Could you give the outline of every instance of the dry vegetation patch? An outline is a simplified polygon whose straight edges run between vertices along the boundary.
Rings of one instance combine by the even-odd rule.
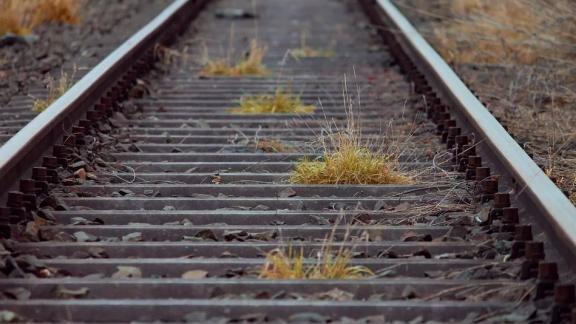
[[[35,99],[33,106],[33,111],[38,112],[42,112],[67,91],[73,84],[73,75],[71,76],[65,72],[61,72],[59,80],[55,80],[52,76],[48,76],[47,85],[48,95],[46,99]]]
[[[274,94],[256,95],[242,97],[239,107],[230,109],[230,112],[234,114],[305,114],[314,112],[316,106],[303,104],[299,96],[294,95],[287,91],[285,91],[281,88],[278,88]]]
[[[2,0],[0,3],[0,35],[7,33],[11,33],[19,35],[25,35],[31,33],[33,29],[42,24],[51,22],[72,24],[76,24],[80,22],[79,13],[81,2],[80,0]]]
[[[260,76],[269,75],[269,71],[262,62],[267,52],[267,47],[259,44],[256,40],[252,40],[250,46],[249,52],[242,58],[238,60],[233,60],[229,54],[224,58],[211,59],[206,52],[203,60],[204,62],[203,67],[200,74],[203,76]]]
[[[334,143],[327,148],[323,156],[316,160],[303,160],[298,162],[290,179],[292,183],[307,184],[400,184],[411,183],[411,178],[399,171],[397,159],[393,155],[385,154],[381,152],[374,152],[366,145],[351,139],[349,135],[345,133],[341,133],[332,136]]]
[[[446,6],[449,16],[440,23],[434,26],[433,33],[437,48],[448,61],[459,63],[524,64],[534,64],[542,61],[555,60],[574,60],[574,44],[576,40],[576,20],[574,6],[567,1],[529,0],[452,0],[447,2],[441,1],[441,6]]]
[[[330,246],[326,245],[319,254],[320,256],[314,264],[307,263],[302,248],[297,251],[292,247],[288,247],[287,249],[279,248],[268,253],[266,257],[266,263],[261,270],[260,277],[266,279],[326,279],[359,279],[375,275],[371,270],[363,266],[357,266],[349,265],[353,255],[351,250],[340,247],[334,252]]]
[[[569,0],[444,0],[431,2],[423,0],[397,0],[401,8],[441,54],[487,105],[493,114],[502,121],[521,146],[534,156],[534,160],[543,166],[545,171],[571,196],[572,201],[576,203],[576,134],[574,130],[576,93],[575,89],[576,83],[576,3]]]
[[[360,123],[358,107],[354,107],[354,101],[344,92],[344,109],[346,113],[346,128],[340,129],[327,120],[322,131],[310,145],[320,147],[322,155],[315,160],[303,159],[296,164],[290,179],[291,183],[306,184],[405,184],[411,182],[411,177],[400,169],[399,157],[402,153],[402,144],[391,141],[385,133],[376,140],[367,140],[363,135]],[[407,135],[404,139],[399,141],[409,140],[411,136]]]
[[[266,261],[260,272],[260,278],[280,280],[283,279],[320,279],[325,280],[334,279],[338,280],[351,279],[360,279],[375,275],[370,269],[364,266],[350,265],[354,255],[353,248],[346,247],[344,243],[351,241],[350,234],[351,225],[347,225],[345,234],[341,242],[336,242],[335,238],[336,230],[343,217],[342,215],[335,223],[330,233],[325,238],[321,248],[316,254],[316,258],[309,258],[314,262],[308,262],[301,246],[298,250],[291,245],[285,247],[281,247],[268,252],[266,256]]]

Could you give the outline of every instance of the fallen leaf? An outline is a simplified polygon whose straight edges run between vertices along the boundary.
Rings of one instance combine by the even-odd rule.
[[[219,11],[218,11],[214,14],[216,18],[223,19],[253,19],[257,17],[254,13],[247,11],[243,9],[230,8],[226,8]]]
[[[3,310],[4,311],[0,311],[0,323],[8,323],[23,322],[24,320],[24,318],[15,313],[11,311]]]
[[[278,193],[278,197],[283,198],[293,197],[296,196],[297,193],[291,188],[286,188]]]
[[[231,231],[225,231],[223,235],[225,241],[231,241],[235,240],[243,242],[244,241],[248,238],[249,234],[245,231],[239,230],[235,230]]]
[[[21,287],[7,289],[1,292],[7,297],[11,299],[20,300],[27,300],[29,299],[31,295],[30,291],[26,289]]]
[[[413,206],[410,203],[406,202],[402,202],[393,208],[393,210],[399,212],[403,211],[407,211]]]
[[[114,279],[135,278],[140,278],[142,277],[142,273],[140,269],[141,268],[129,266],[117,266],[118,271],[114,273],[111,277]]]
[[[70,223],[71,221],[71,225],[102,225],[103,223],[104,222],[97,218],[93,221],[87,219],[83,217],[72,217]]]
[[[98,247],[92,247],[88,249],[88,251],[89,255],[94,258],[108,258],[107,252],[106,252],[104,248]]]
[[[278,232],[275,230],[271,230],[273,231],[269,231],[257,233],[249,233],[248,238],[262,241],[270,241],[278,237]]]
[[[212,184],[221,184],[222,180],[221,176],[218,174],[214,175],[213,174],[211,181]]]
[[[198,232],[195,236],[195,237],[204,239],[205,240],[209,240],[218,241],[217,237],[216,236],[213,231],[209,229],[205,229]]]
[[[403,242],[422,242],[426,241],[427,242],[432,241],[432,236],[429,234],[419,234],[415,232],[411,231],[404,233],[401,238]]]
[[[62,286],[58,286],[56,289],[55,293],[58,298],[70,299],[79,298],[85,296],[89,293],[89,288],[85,287],[80,288],[76,289],[69,289]]]
[[[265,205],[255,205],[257,206],[251,209],[254,210],[270,210],[270,207],[269,207]]]
[[[29,238],[34,238],[38,237],[39,232],[40,228],[35,222],[31,221],[26,224],[26,226],[24,232]]]
[[[333,289],[326,292],[324,292],[316,293],[312,295],[313,298],[321,300],[343,301],[348,301],[353,300],[354,296],[352,293],[341,290],[337,288]]]
[[[432,254],[427,250],[423,249],[423,250],[418,251],[412,254],[414,256],[420,256],[425,258],[428,259],[432,258]]]
[[[313,313],[309,312],[311,313],[298,313],[290,316],[289,318],[289,322],[296,323],[326,323],[329,319],[329,317],[317,313]]]
[[[232,253],[228,251],[224,251],[220,256],[220,258],[238,258],[238,256],[237,255]]]
[[[86,180],[87,176],[87,173],[84,168],[81,168],[74,172],[74,176],[77,178],[82,185]]]
[[[77,242],[94,242],[99,241],[99,238],[97,236],[87,233],[83,231],[78,231],[80,232],[75,232],[73,235]]]
[[[403,299],[412,299],[417,298],[417,295],[415,289],[411,286],[406,286],[402,292],[402,294],[401,295]]]
[[[122,241],[127,242],[134,242],[143,241],[143,237],[141,232],[135,232],[122,236]]]
[[[373,210],[379,210],[384,209],[387,205],[386,201],[382,200],[380,200],[376,202],[374,206]]]
[[[208,273],[207,271],[201,270],[190,270],[181,275],[183,279],[202,279],[207,277]]]
[[[485,205],[481,207],[480,211],[474,215],[474,219],[477,224],[484,224],[489,220],[490,216],[491,206],[487,204],[485,204]]]
[[[255,313],[251,314],[245,314],[238,317],[234,319],[240,323],[265,323],[270,321],[268,321],[268,317],[266,314],[262,313]]]

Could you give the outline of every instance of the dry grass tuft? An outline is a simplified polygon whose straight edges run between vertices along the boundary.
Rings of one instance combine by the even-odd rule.
[[[268,253],[266,259],[266,263],[260,272],[260,277],[266,279],[322,279],[326,280],[333,279],[359,279],[375,275],[371,270],[363,266],[351,266],[350,261],[353,255],[352,251],[345,249],[339,249],[335,254],[330,251],[323,250],[320,257],[316,263],[312,264],[306,264],[302,248],[298,253],[290,246],[286,252],[284,249],[276,249]]]
[[[164,73],[165,72],[169,71],[171,67],[178,65],[184,66],[188,65],[189,57],[185,51],[180,51],[158,44],[154,48],[154,54],[158,61],[157,67],[161,69]]]
[[[340,218],[335,224],[331,232],[325,239],[321,249],[317,255],[316,262],[307,264],[302,247],[297,252],[291,245],[286,248],[278,248],[269,252],[266,257],[266,263],[262,268],[260,274],[260,278],[277,280],[286,279],[321,279],[325,280],[336,279],[360,279],[375,275],[369,268],[362,266],[354,266],[350,265],[353,255],[352,249],[346,247],[342,243],[336,250],[335,236],[336,228],[340,220]],[[350,232],[348,227],[342,242],[348,241]]]
[[[546,1],[509,0],[505,1],[493,0],[452,0],[446,4],[450,11],[450,18],[434,26],[434,40],[440,52],[448,61],[456,63],[525,64],[532,64],[544,60],[567,60],[574,61],[574,49],[573,45],[576,40],[576,21],[574,8],[563,0],[550,2]]]
[[[287,145],[281,141],[276,139],[268,139],[264,138],[256,141],[255,144],[256,149],[268,153],[281,153],[281,152],[285,153],[296,152],[296,150],[294,147]]]
[[[33,104],[33,111],[38,112],[42,112],[67,91],[73,84],[73,75],[71,76],[64,72],[62,72],[58,81],[57,81],[51,76],[48,77],[47,87],[48,91],[48,97],[45,99],[36,99]]]
[[[316,106],[310,105],[304,105],[301,101],[299,97],[286,92],[282,88],[278,88],[273,95],[262,95],[246,96],[241,99],[239,107],[230,109],[230,112],[234,114],[305,114],[314,112]]]
[[[203,76],[261,76],[268,75],[270,72],[262,63],[267,51],[267,47],[258,44],[257,40],[252,40],[251,43],[249,53],[242,59],[237,62],[233,62],[229,57],[220,59],[212,60],[207,57],[204,59],[205,63],[200,74]]]
[[[0,3],[0,35],[7,33],[11,33],[19,35],[25,35],[31,33],[33,29],[42,24],[53,22],[71,24],[78,24],[80,21],[79,17],[80,1],[76,0],[2,0]]]
[[[299,48],[293,49],[289,51],[291,57],[297,60],[304,58],[330,58],[336,55],[333,50],[327,49],[320,50],[311,48],[312,47],[307,46],[306,41],[306,33],[301,34],[301,44]]]
[[[402,145],[394,145],[388,142],[386,136],[381,137],[382,142],[375,143],[363,140],[362,131],[357,118],[354,113],[353,100],[344,92],[346,117],[347,124],[345,129],[333,129],[328,122],[321,133],[326,134],[318,137],[318,141],[324,154],[316,160],[304,159],[298,162],[290,178],[290,182],[300,184],[405,184],[411,182],[411,177],[400,171],[399,157],[402,152]]]
[[[307,184],[401,184],[410,183],[411,179],[407,176],[399,172],[396,167],[397,163],[391,156],[381,155],[372,151],[366,147],[350,141],[347,135],[339,134],[335,148],[330,152],[325,153],[319,160],[312,161],[308,160],[303,160],[298,163],[290,179],[292,183]]]

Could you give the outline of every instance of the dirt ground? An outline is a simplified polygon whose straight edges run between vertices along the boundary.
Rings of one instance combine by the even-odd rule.
[[[529,1],[515,0],[503,2],[484,0],[479,1],[459,0],[451,1],[397,0],[398,6],[458,73],[464,81],[474,89],[493,114],[509,131],[517,141],[576,204],[576,132],[574,125],[576,118],[576,80],[574,76],[576,49],[573,42],[576,38],[574,18],[572,14],[576,12],[576,3],[562,0],[555,2],[544,0]]]
[[[90,0],[81,0],[80,18],[81,22],[77,25],[51,24],[42,25],[33,31],[38,40],[30,44],[20,43],[0,47],[0,108],[16,95],[26,95],[32,86],[43,87],[47,73],[58,74],[61,69],[70,70],[75,66],[77,71],[74,77],[79,78],[102,59],[123,41],[158,14],[171,1],[167,0],[122,0],[112,1]]]

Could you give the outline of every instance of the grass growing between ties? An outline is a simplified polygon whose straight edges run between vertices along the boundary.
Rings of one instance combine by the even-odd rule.
[[[289,52],[291,57],[297,60],[304,58],[330,58],[335,56],[335,52],[332,50],[323,49],[325,50],[314,49],[306,45],[306,33],[301,34],[301,44],[299,48],[291,49]]]
[[[46,99],[36,99],[33,104],[33,111],[38,112],[42,112],[67,91],[73,84],[73,77],[64,72],[62,72],[58,81],[57,81],[52,77],[50,76],[47,83],[48,95]]]
[[[252,40],[250,46],[249,52],[241,60],[233,61],[229,56],[225,58],[211,59],[206,54],[205,63],[200,74],[207,77],[212,76],[264,76],[270,73],[268,69],[262,63],[267,51],[267,47],[260,45],[256,40]]]
[[[333,279],[360,279],[374,275],[371,270],[363,266],[355,266],[349,265],[353,255],[352,251],[345,249],[340,249],[334,253],[332,251],[323,249],[322,255],[315,264],[306,264],[302,247],[298,252],[292,247],[288,247],[287,250],[279,248],[268,253],[266,257],[266,263],[260,272],[260,277],[264,279],[273,279],[277,280],[284,279],[322,279],[326,280]]]
[[[333,128],[331,124],[327,122],[322,132],[323,136],[318,136],[317,144],[321,147],[322,155],[315,160],[305,159],[301,160],[296,164],[289,181],[297,184],[388,184],[406,184],[411,182],[411,177],[400,170],[399,158],[402,148],[401,143],[388,143],[386,136],[382,136],[382,142],[375,142],[363,140],[362,131],[359,120],[354,110],[353,100],[344,92],[344,108],[346,112],[346,129]]]
[[[0,3],[0,35],[7,33],[12,33],[18,35],[26,35],[31,33],[33,29],[43,24],[53,22],[71,24],[77,24],[80,22],[79,13],[81,1],[77,0],[2,0]]]
[[[296,152],[296,149],[294,147],[284,143],[281,140],[273,139],[262,138],[255,141],[254,145],[257,150],[268,153],[285,153]]]
[[[410,178],[398,171],[395,166],[398,163],[389,156],[383,155],[373,152],[365,146],[340,139],[340,145],[325,154],[318,160],[305,160],[299,161],[291,177],[291,183],[308,184],[405,184],[411,182]]]
[[[305,114],[314,112],[316,106],[303,104],[299,97],[287,92],[280,88],[278,88],[273,95],[260,95],[246,96],[241,99],[239,107],[230,109],[230,112],[234,114]]]
[[[302,247],[296,249],[292,246],[274,249],[267,254],[265,263],[260,272],[260,278],[277,280],[304,279],[320,279],[327,280],[334,279],[338,280],[353,279],[361,279],[375,275],[370,269],[364,266],[355,266],[350,264],[353,257],[353,249],[345,247],[343,242],[349,241],[349,227],[347,229],[341,245],[335,242],[335,235],[336,227],[339,222],[336,222],[331,232],[325,239],[321,249],[317,254],[316,261],[312,263],[306,262],[306,258]]]

